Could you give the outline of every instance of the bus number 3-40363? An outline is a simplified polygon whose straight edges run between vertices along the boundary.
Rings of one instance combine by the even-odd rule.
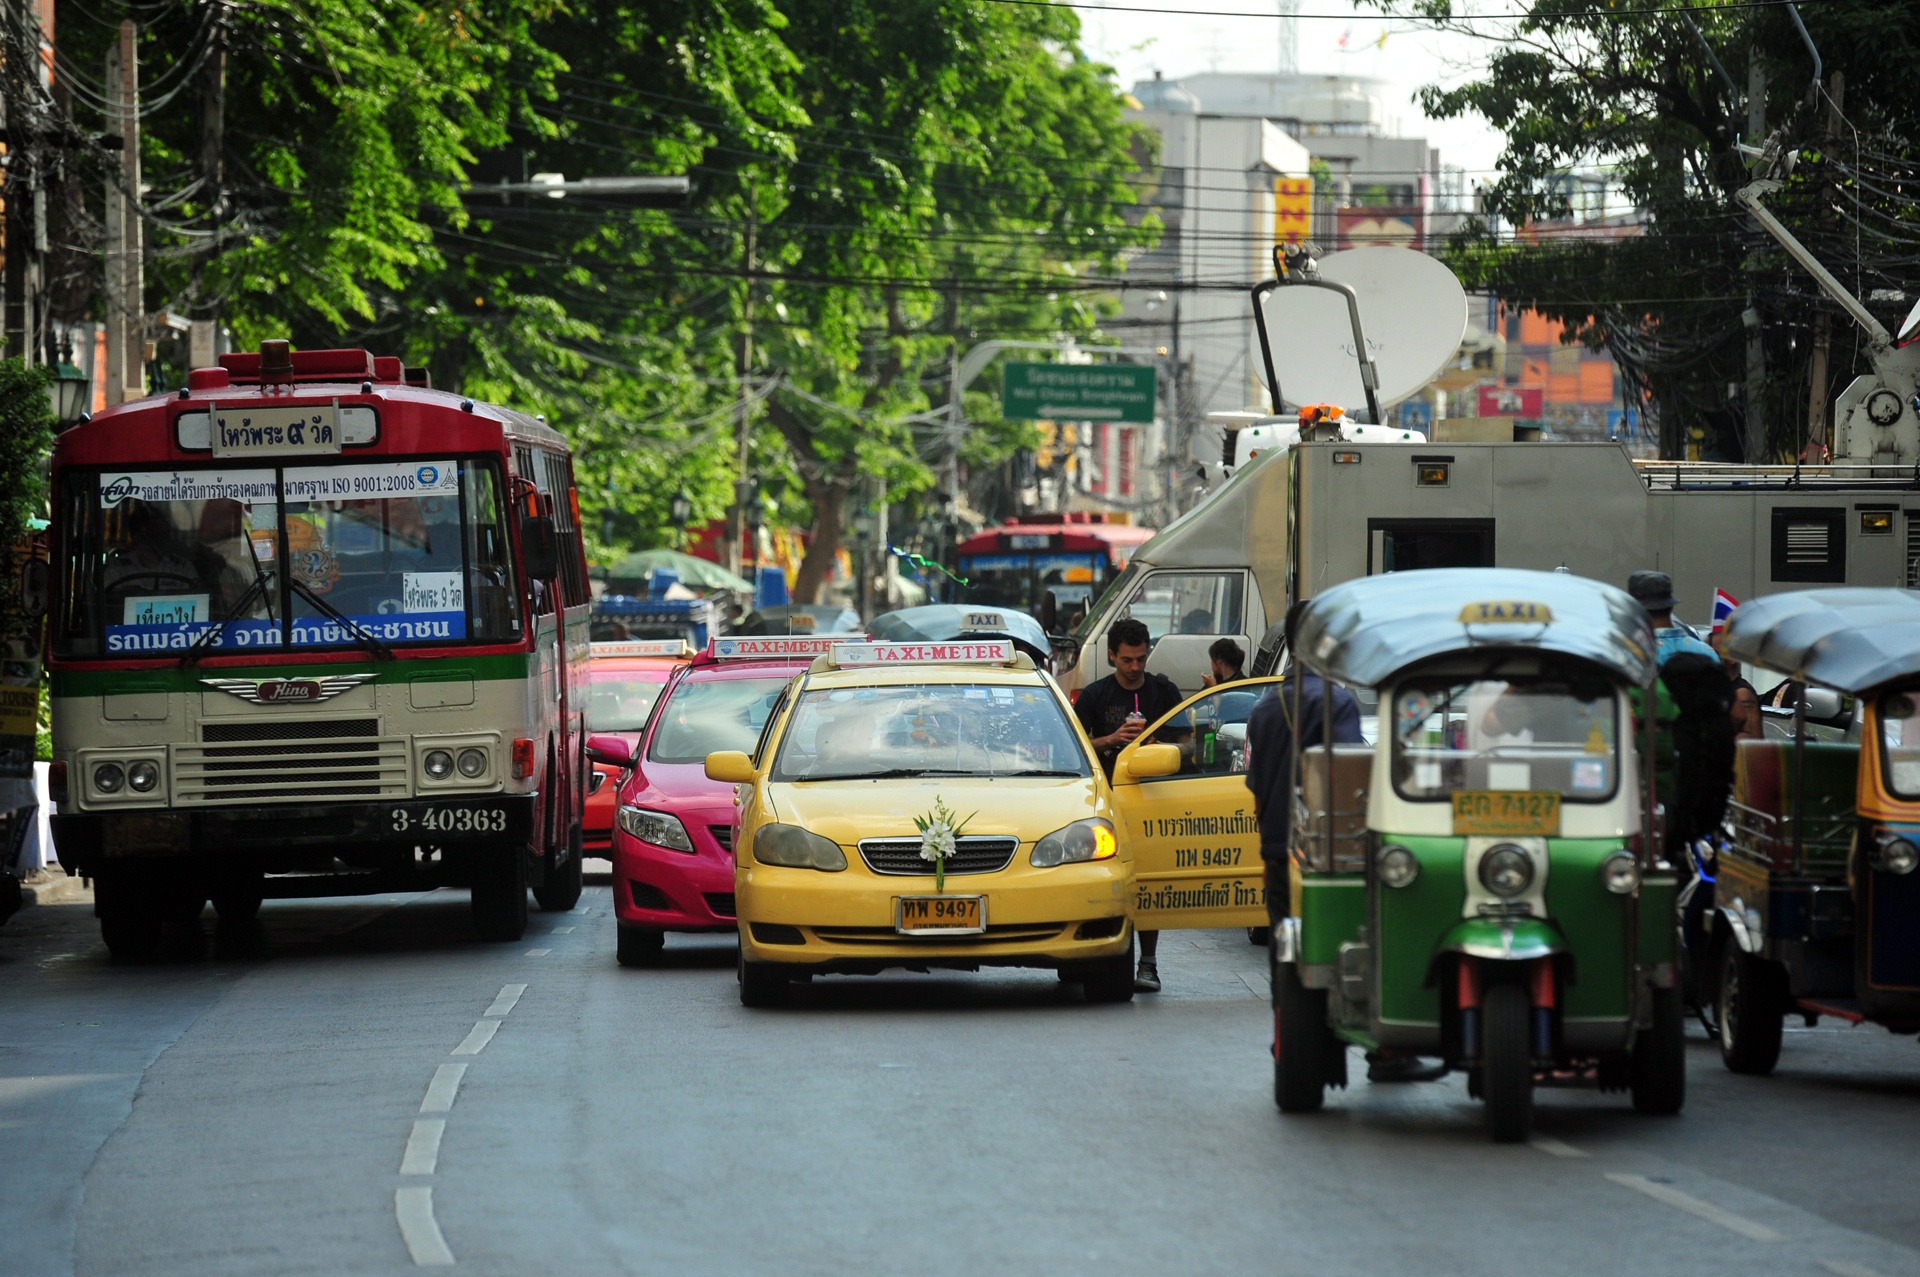
[[[506,831],[507,821],[506,811],[499,809],[445,808],[410,809],[397,807],[390,810],[391,832],[403,833],[415,830],[448,833],[500,833]]]

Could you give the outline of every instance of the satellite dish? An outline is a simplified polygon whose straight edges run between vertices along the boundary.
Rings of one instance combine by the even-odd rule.
[[[1425,387],[1456,354],[1468,323],[1465,291],[1450,269],[1429,254],[1397,247],[1371,246],[1334,253],[1318,260],[1319,277],[1354,288],[1367,345],[1378,372],[1377,400],[1382,409],[1404,401]],[[1365,414],[1367,404],[1346,299],[1334,290],[1284,285],[1267,292],[1255,303],[1263,307],[1282,412],[1317,403],[1337,403],[1351,414]],[[1252,359],[1263,386],[1267,378],[1256,328]]]

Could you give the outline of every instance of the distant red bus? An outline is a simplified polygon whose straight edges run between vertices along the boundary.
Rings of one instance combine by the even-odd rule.
[[[1056,629],[1066,628],[1066,619],[1086,606],[1110,580],[1124,568],[1134,551],[1152,537],[1155,530],[1112,521],[1105,514],[1069,513],[1042,521],[1010,521],[962,541],[957,549],[959,572],[968,582],[966,602],[1016,608],[1039,617],[1046,593],[1055,595]]]

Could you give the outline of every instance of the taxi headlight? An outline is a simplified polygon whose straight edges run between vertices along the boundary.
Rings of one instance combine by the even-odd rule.
[[[457,767],[461,775],[469,779],[478,779],[486,773],[489,765],[489,758],[486,751],[476,748],[469,748],[461,751],[457,760]]]
[[[98,792],[104,794],[114,794],[120,792],[125,783],[125,772],[118,763],[103,763],[96,766],[92,774],[93,787]]]
[[[752,837],[752,855],[757,862],[770,865],[814,869],[827,872],[844,871],[847,867],[847,860],[842,848],[834,842],[794,825],[774,823],[760,827]]]
[[[1907,838],[1896,835],[1882,835],[1870,858],[1872,866],[1875,870],[1897,875],[1905,875],[1913,872],[1920,863],[1920,848]]]
[[[1092,862],[1112,858],[1117,854],[1117,843],[1112,824],[1103,818],[1090,818],[1073,823],[1040,839],[1030,856],[1030,863],[1035,867],[1051,867],[1068,863]]]
[[[695,849],[682,822],[673,815],[629,806],[622,805],[617,808],[616,818],[622,830],[642,842],[689,854],[694,853]]]
[[[453,755],[446,750],[436,749],[428,752],[424,757],[422,767],[428,778],[436,781],[448,778],[454,770],[455,765]]]
[[[1400,888],[1409,885],[1417,878],[1419,871],[1419,861],[1408,848],[1396,845],[1387,845],[1379,852],[1376,863],[1379,880],[1387,887]]]
[[[141,793],[151,792],[157,785],[159,778],[159,769],[153,761],[141,760],[133,763],[127,768],[127,784],[133,791]]]
[[[1623,850],[1611,853],[1601,861],[1600,872],[1604,887],[1613,894],[1629,895],[1640,885],[1640,870],[1632,854]]]
[[[1525,893],[1533,883],[1535,872],[1532,857],[1522,848],[1512,844],[1499,844],[1486,851],[1479,862],[1478,875],[1481,883],[1491,893],[1503,899],[1511,899]]]

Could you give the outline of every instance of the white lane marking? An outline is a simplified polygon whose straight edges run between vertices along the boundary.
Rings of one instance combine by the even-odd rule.
[[[1711,1204],[1665,1184],[1658,1183],[1644,1176],[1606,1172],[1605,1178],[1619,1185],[1632,1189],[1675,1208],[1758,1242],[1776,1242],[1783,1239],[1783,1235],[1777,1231]]]
[[[502,1021],[496,1018],[479,1020],[464,1040],[449,1053],[453,1055],[478,1055],[497,1033]]]
[[[1561,1158],[1586,1158],[1588,1154],[1561,1141],[1545,1135],[1536,1135],[1530,1141],[1531,1146],[1539,1150]]]
[[[506,1016],[513,1008],[528,986],[524,984],[510,984],[502,987],[496,998],[483,1014],[487,1016]]]
[[[1821,1267],[1840,1277],[1884,1277],[1879,1271],[1868,1266],[1851,1261],[1839,1260],[1820,1260]]]
[[[446,1124],[442,1118],[421,1118],[415,1120],[403,1154],[400,1175],[431,1175],[435,1172],[440,1144]]]
[[[420,1107],[421,1113],[445,1113],[450,1111],[468,1064],[464,1063],[442,1063],[437,1067]]]
[[[414,1262],[420,1266],[446,1266],[454,1264],[455,1260],[443,1237],[433,1213],[432,1190],[430,1186],[405,1186],[395,1190],[395,1205],[396,1219],[404,1242]]]
[[[552,929],[552,934],[568,934],[575,930],[574,926],[566,926],[564,927],[557,927]]]
[[[538,957],[550,954],[551,950],[547,948],[537,948],[526,951],[525,957]]]

